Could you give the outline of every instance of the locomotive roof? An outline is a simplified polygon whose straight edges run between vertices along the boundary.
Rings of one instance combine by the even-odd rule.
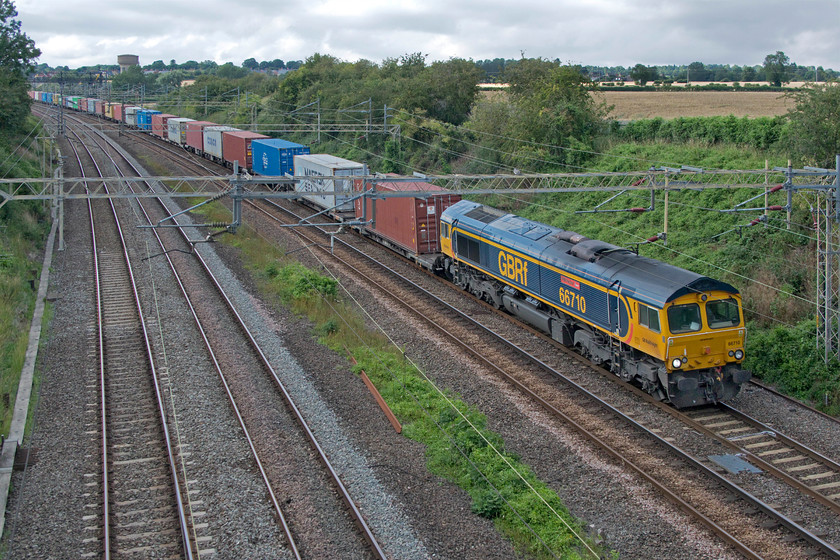
[[[481,233],[488,238],[599,285],[610,286],[619,282],[623,293],[659,307],[685,294],[718,290],[737,294],[738,290],[727,283],[650,258],[639,255],[628,249],[598,240],[589,239],[579,234],[530,220],[470,201],[462,201],[443,212],[459,220],[459,226]]]

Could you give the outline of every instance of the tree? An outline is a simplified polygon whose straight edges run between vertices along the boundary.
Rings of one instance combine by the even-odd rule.
[[[252,70],[256,70],[260,67],[259,63],[254,59],[256,58],[249,58],[242,62],[242,67],[245,68]]]
[[[712,76],[712,72],[706,68],[702,62],[693,62],[688,66],[687,75],[687,80],[697,82],[710,81]]]
[[[12,0],[0,0],[0,68],[22,75],[32,72],[34,59],[40,56],[41,51],[35,47],[34,41],[21,31],[21,21],[13,19],[18,15]]]
[[[149,88],[154,86],[157,77],[153,75],[146,75],[140,66],[134,65],[112,78],[111,82],[114,89],[128,89],[134,87],[145,86]]]
[[[638,84],[642,86],[646,85],[647,82],[658,80],[658,70],[654,67],[648,67],[641,64],[636,64],[630,72],[630,77]]]
[[[764,66],[766,80],[772,83],[775,87],[780,87],[782,83],[789,81],[788,77],[788,73],[790,66],[789,58],[781,51],[777,51],[776,53],[765,57]]]
[[[840,84],[829,82],[817,84],[785,94],[795,101],[795,107],[788,114],[791,123],[789,138],[793,151],[797,154],[802,162],[822,167],[834,167],[835,155],[840,153],[840,129],[837,125],[840,120]]]
[[[0,0],[0,129],[10,130],[19,129],[23,124],[30,111],[31,100],[27,94],[28,86],[25,76],[32,71],[34,61],[40,54],[33,41],[21,31],[21,24],[19,20],[13,19],[18,15],[12,0]]]
[[[751,66],[747,66],[745,65],[742,69],[741,76],[741,80],[745,82],[751,81],[755,81],[757,79],[757,75],[755,69]]]
[[[509,82],[510,112],[507,118],[510,125],[506,135],[537,143],[530,147],[525,147],[520,143],[508,151],[515,151],[523,158],[517,167],[531,169],[549,162],[555,165],[579,165],[584,163],[595,146],[596,139],[602,131],[603,119],[611,109],[592,96],[589,89],[591,83],[578,66],[568,65],[564,66],[542,59],[523,59],[505,70],[505,79]]]
[[[477,85],[481,77],[482,72],[473,62],[463,59],[454,58],[444,62],[435,62],[424,70],[416,80],[411,80],[422,90],[421,85],[427,86],[428,92],[428,103],[425,108],[430,117],[456,125],[462,124],[468,117],[472,106],[478,93]]]
[[[219,66],[214,73],[221,78],[230,79],[236,79],[244,77],[248,74],[248,70],[235,66],[233,63],[229,62]]]

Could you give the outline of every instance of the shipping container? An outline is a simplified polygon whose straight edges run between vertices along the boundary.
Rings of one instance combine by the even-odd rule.
[[[142,109],[137,111],[137,126],[142,130],[151,131],[152,123],[152,116],[156,114],[160,114],[161,112],[157,110],[147,109]]]
[[[269,138],[252,141],[252,164],[254,173],[267,176],[283,176],[287,174],[294,174],[294,157],[298,155],[309,154],[311,149],[307,146],[281,139]]]
[[[115,116],[115,110],[117,106],[118,108],[119,103],[105,103],[104,112],[105,110],[105,117],[111,120],[117,120]]]
[[[168,129],[167,122],[169,118],[175,118],[175,115],[161,113],[151,114],[151,130],[152,134],[164,139],[168,139]]]
[[[167,124],[167,136],[168,140],[182,146],[186,146],[186,124],[195,120],[193,119],[177,117],[168,119]]]
[[[104,103],[102,100],[97,99],[95,102],[94,113],[100,116],[104,114],[103,105],[104,107]]]
[[[143,109],[137,106],[128,106],[124,108],[125,123],[129,125],[137,126],[137,112]]]
[[[384,243],[412,254],[420,255],[440,252],[440,215],[445,209],[461,200],[460,195],[440,194],[444,189],[430,183],[421,181],[408,181],[404,182],[381,182],[374,184],[377,192],[404,192],[417,191],[430,194],[410,197],[391,197],[372,200],[366,198],[354,200],[356,218],[362,220],[375,220],[373,224],[366,226],[366,233]],[[361,191],[364,187],[371,188],[372,184],[363,185],[362,180],[355,180],[355,191]]]
[[[203,131],[206,126],[218,126],[218,124],[207,121],[190,121],[186,126],[186,146],[194,152],[199,154],[203,152]]]
[[[222,136],[223,146],[223,156],[225,163],[228,167],[233,168],[234,162],[238,162],[239,166],[249,171],[252,171],[252,141],[260,139],[269,139],[265,135],[250,131],[236,131],[232,132],[224,132]]]
[[[89,113],[94,114],[96,113],[96,105],[97,101],[101,101],[97,99],[93,98],[88,98],[87,101],[86,111]]]
[[[219,163],[223,162],[223,133],[227,131],[237,131],[238,129],[228,126],[206,126],[203,130],[203,151],[205,156]]]
[[[332,176],[341,177],[363,176],[367,174],[367,165],[326,154],[308,154],[294,156],[294,175],[302,178],[295,184],[295,191],[305,193],[319,193],[305,196],[308,201],[322,208],[328,209],[332,208],[337,212],[354,212],[354,207],[352,201],[348,201],[353,195],[353,179],[333,179]],[[255,146],[254,151],[254,157],[255,163],[258,158]],[[331,178],[318,178],[326,176]],[[257,140],[252,145],[256,146]]]

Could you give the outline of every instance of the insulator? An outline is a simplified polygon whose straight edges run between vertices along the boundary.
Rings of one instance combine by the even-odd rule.
[[[771,193],[775,192],[782,189],[784,185],[780,184],[779,184],[770,189],[768,192]]]
[[[654,242],[658,241],[660,239],[659,235],[654,235],[646,240],[646,241],[651,243]]]
[[[636,208],[632,208],[628,209],[629,212],[638,213],[642,213],[646,211],[647,209],[639,207],[634,207]]]
[[[779,211],[784,210],[784,207],[780,205],[773,205],[775,206],[771,206],[767,207],[767,210]]]

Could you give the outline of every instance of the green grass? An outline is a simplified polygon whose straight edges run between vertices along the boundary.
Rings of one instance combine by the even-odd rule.
[[[45,242],[49,227],[46,208],[42,202],[30,201],[15,201],[0,207],[0,432],[8,435],[21,371],[24,363],[30,325],[36,297],[41,266],[37,260]],[[2,172],[11,177],[34,177],[40,175],[38,146],[30,144],[22,135],[0,135],[0,161],[4,161]]]

